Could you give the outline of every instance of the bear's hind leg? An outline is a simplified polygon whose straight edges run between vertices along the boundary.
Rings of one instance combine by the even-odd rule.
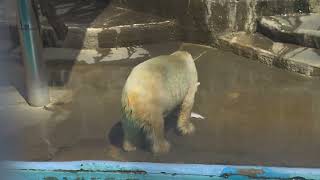
[[[133,151],[134,151],[137,149],[136,147],[139,143],[141,136],[140,134],[141,132],[140,128],[135,125],[131,120],[124,120],[126,121],[122,121],[122,126],[124,135],[123,144],[123,149],[128,152]]]
[[[185,97],[181,106],[177,123],[178,129],[182,135],[192,134],[195,130],[195,128],[193,124],[191,123],[190,119],[191,113],[193,106],[194,102],[195,94],[200,83],[196,83],[196,84],[190,87],[186,96]]]
[[[153,153],[165,153],[169,152],[170,148],[170,143],[165,139],[164,130],[164,119],[162,113],[158,112],[157,112],[153,114],[152,115],[149,120],[150,124],[146,125],[144,129],[145,129],[147,137],[151,142],[151,148]]]

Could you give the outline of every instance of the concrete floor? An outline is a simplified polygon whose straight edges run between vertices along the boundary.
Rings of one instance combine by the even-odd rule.
[[[200,163],[283,166],[319,167],[320,161],[318,154],[320,147],[320,95],[319,91],[320,83],[319,79],[305,77],[261,64],[224,51],[189,44],[184,47],[195,56],[207,49],[206,54],[196,61],[199,77],[201,84],[198,91],[193,112],[199,113],[207,118],[203,120],[193,119],[196,129],[195,134],[190,136],[180,136],[176,134],[174,129],[169,123],[166,135],[172,146],[170,153],[164,155],[154,156],[146,149],[140,149],[136,152],[123,152],[120,147],[122,136],[121,126],[119,122],[120,114],[120,99],[121,91],[129,72],[136,62],[132,61],[108,64],[100,63],[96,65],[74,65],[67,86],[68,90],[51,89],[51,94],[57,94],[58,104],[53,107],[53,111],[37,108],[29,108],[13,87],[18,87],[3,83],[2,87],[11,87],[6,91],[1,91],[1,97],[7,100],[1,100],[0,117],[2,124],[2,141],[10,152],[5,159],[51,161],[88,160],[144,161],[153,162]],[[13,94],[10,99],[6,93]]]

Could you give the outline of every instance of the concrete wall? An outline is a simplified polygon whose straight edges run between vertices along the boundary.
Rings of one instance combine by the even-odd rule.
[[[143,0],[139,1],[125,0],[115,0],[113,1],[119,5],[135,9],[136,10],[147,12],[170,18],[176,18],[184,29],[186,41],[210,42],[214,42],[214,35],[227,31],[233,31],[244,30],[248,15],[248,6],[247,0],[183,0]]]
[[[15,25],[16,23],[16,17],[17,13],[16,0],[1,0],[1,5],[3,9],[3,15],[5,16],[2,16],[1,20],[3,20],[12,25]]]
[[[19,41],[18,32],[16,26],[16,14],[17,10],[16,5],[16,1],[14,0],[1,0],[0,3],[0,38],[1,42],[0,51],[4,51],[8,52],[11,48],[17,47],[19,45]]]
[[[147,12],[170,18],[175,18],[178,20],[184,31],[186,41],[201,42],[208,44],[214,44],[215,40],[215,37],[221,33],[236,31],[240,31],[255,32],[256,18],[267,15],[283,14],[301,12],[309,12],[309,0],[138,0],[140,1],[130,0],[114,0],[112,1],[118,5],[135,9],[135,10]],[[319,2],[320,0],[310,0],[311,1]]]

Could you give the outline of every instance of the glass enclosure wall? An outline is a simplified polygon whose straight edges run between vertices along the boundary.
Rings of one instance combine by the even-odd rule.
[[[110,160],[114,161],[252,165],[303,167],[319,167],[320,133],[320,64],[320,0],[226,0],[222,1],[208,0],[128,0],[42,0],[32,1],[32,7],[39,21],[39,33],[41,40],[41,55],[49,88],[50,104],[38,108],[28,105],[25,76],[28,67],[23,60],[25,47],[20,46],[16,20],[16,1],[2,0],[0,35],[0,109],[1,139],[7,146],[6,159],[14,160],[33,161]]]

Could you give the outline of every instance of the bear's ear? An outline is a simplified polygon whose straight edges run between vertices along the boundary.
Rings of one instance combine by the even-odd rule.
[[[200,84],[200,82],[197,82],[196,85],[197,88]]]

